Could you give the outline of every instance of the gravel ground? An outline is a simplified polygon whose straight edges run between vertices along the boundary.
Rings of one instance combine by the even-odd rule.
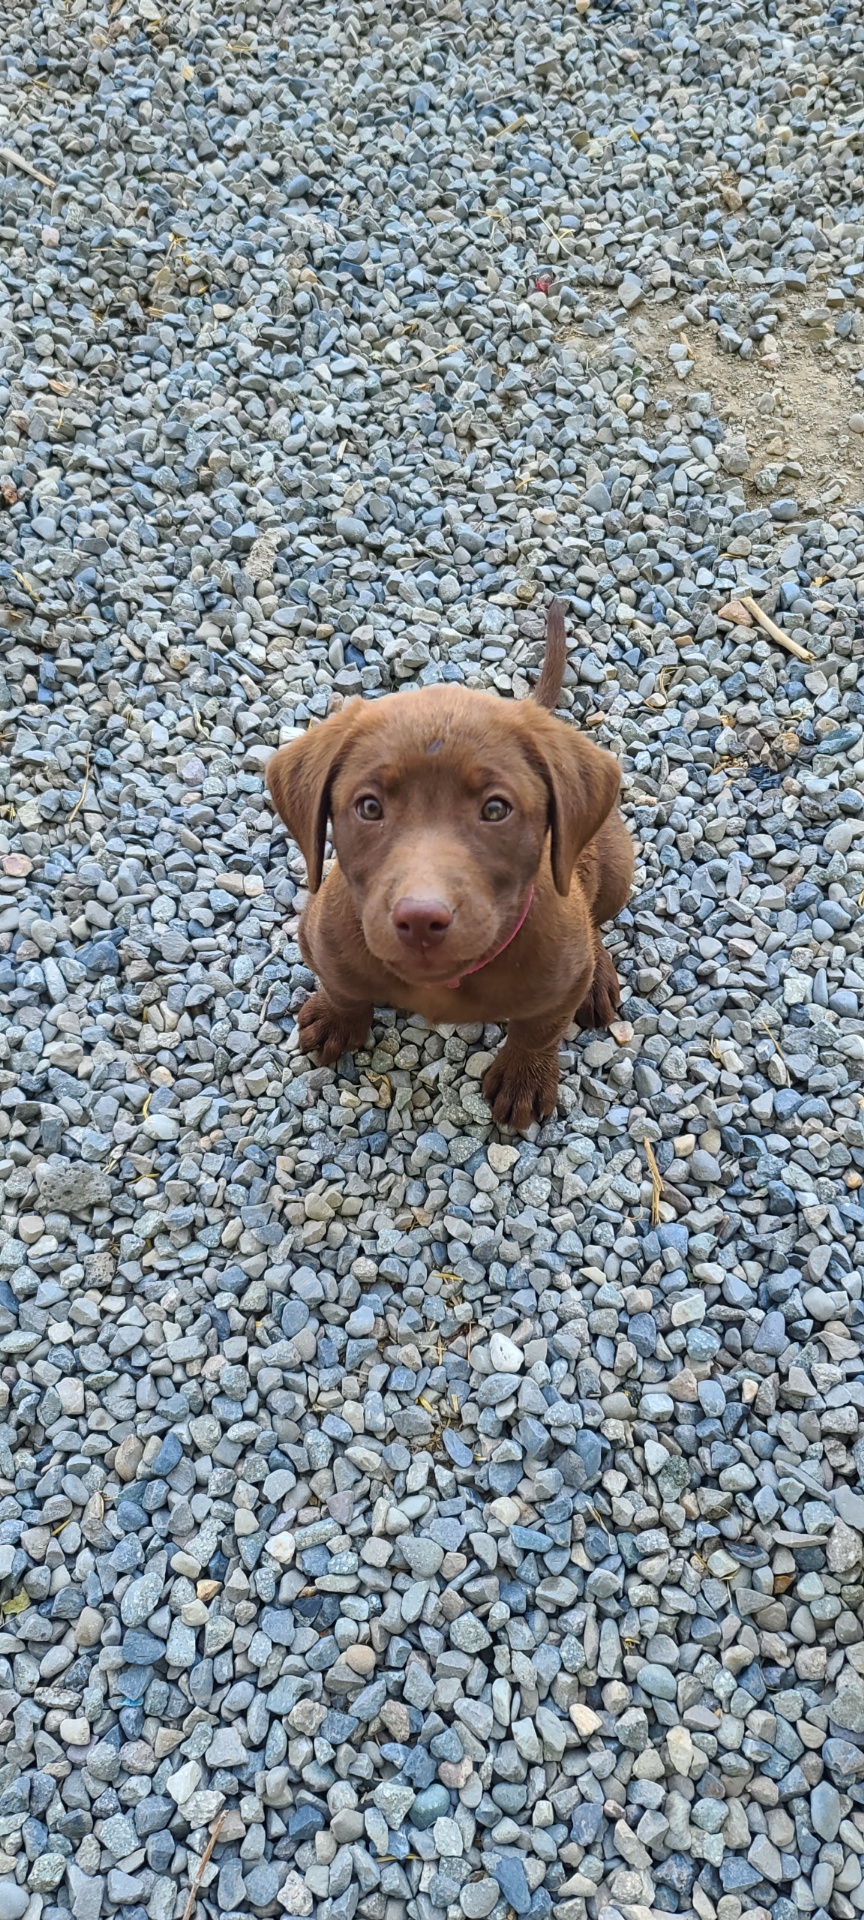
[[[710,1920],[855,1920],[864,1910],[864,1504],[862,1003],[864,442],[864,24],[856,4],[549,4],[509,0],[227,11],[143,1],[15,4],[0,49],[0,569],[4,650],[0,875],[0,1920],[181,1920],[197,1887],[198,1914],[375,1920],[647,1920],[648,1909]],[[640,857],[633,899],[611,936],[625,999],[612,1035],[572,1036],[556,1119],[523,1140],[495,1136],[478,1088],[498,1031],[436,1032],[381,1011],[371,1050],[326,1071],[298,1057],[293,1016],[312,983],[294,942],[305,875],[266,800],[261,772],[272,749],[346,698],[445,679],[526,695],[551,593],[567,600],[573,651],[561,708],[618,754]],[[797,655],[753,625],[742,595],[773,617]],[[831,474],[810,471],[819,432]]]

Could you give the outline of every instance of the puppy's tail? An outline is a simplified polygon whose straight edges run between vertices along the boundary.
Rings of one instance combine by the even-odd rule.
[[[567,657],[564,610],[560,601],[556,599],[550,604],[547,615],[546,638],[546,648],[540,675],[533,692],[533,701],[552,712],[557,705],[562,686]]]

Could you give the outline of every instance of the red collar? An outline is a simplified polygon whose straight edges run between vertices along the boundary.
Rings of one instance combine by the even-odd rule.
[[[445,985],[450,991],[460,988],[464,979],[482,970],[503,954],[512,943],[522,928],[528,916],[534,897],[534,886],[532,882],[524,908],[511,934],[491,956],[466,969],[460,977],[446,981]]]

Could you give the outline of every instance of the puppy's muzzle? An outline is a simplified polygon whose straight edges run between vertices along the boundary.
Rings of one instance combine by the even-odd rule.
[[[391,916],[392,923],[400,939],[407,948],[418,952],[440,944],[445,937],[452,923],[453,915],[448,906],[439,900],[409,897],[403,897],[394,906]]]

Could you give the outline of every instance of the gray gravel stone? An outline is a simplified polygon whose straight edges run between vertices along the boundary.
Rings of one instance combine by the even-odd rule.
[[[856,1673],[845,1669],[840,1678],[835,1696],[830,1709],[830,1716],[833,1723],[846,1731],[858,1734],[864,1733],[864,1680]]]
[[[518,1856],[504,1854],[497,1859],[492,1870],[502,1894],[508,1905],[518,1916],[527,1913],[532,1902],[524,1864]]]
[[[25,1888],[17,1886],[14,1881],[4,1876],[0,1881],[0,1914],[3,1920],[21,1920],[29,1902],[29,1896]]]
[[[841,1804],[840,1795],[836,1788],[826,1781],[821,1781],[814,1788],[810,1798],[810,1815],[814,1832],[827,1842],[831,1842],[836,1838],[841,1818]]]

